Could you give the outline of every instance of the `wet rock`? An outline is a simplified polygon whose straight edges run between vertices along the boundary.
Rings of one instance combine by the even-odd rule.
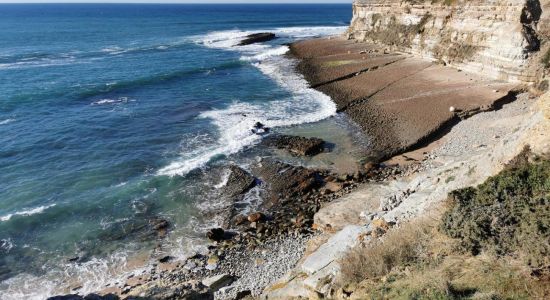
[[[256,165],[253,170],[263,181],[267,183],[267,187],[268,197],[266,197],[267,203],[268,206],[285,199],[300,195],[304,195],[321,185],[323,181],[321,176],[318,171],[313,170],[302,167],[293,166],[288,164],[272,160],[266,160]]]
[[[230,167],[231,174],[229,176],[227,183],[224,188],[224,193],[231,197],[246,193],[250,189],[255,186],[255,178],[247,172],[241,168],[234,165]]]
[[[265,216],[261,213],[257,212],[250,214],[247,218],[247,220],[252,223],[253,222],[263,221],[265,218]]]
[[[159,259],[160,264],[161,263],[166,263],[172,260],[174,258],[171,256],[165,256]]]
[[[247,220],[248,220],[246,216],[242,215],[239,215],[235,217],[234,222],[237,225],[241,225],[247,222]]]
[[[276,36],[274,33],[264,32],[262,33],[250,34],[237,45],[241,46],[248,45],[256,43],[264,42],[272,40],[276,38]]]
[[[210,229],[206,234],[206,235],[210,240],[218,242],[224,240],[225,238],[225,231],[221,228],[212,228],[214,229]]]
[[[322,139],[316,138],[308,138],[296,136],[282,135],[277,135],[265,139],[264,144],[270,147],[274,147],[280,149],[284,149],[288,151],[293,154],[301,156],[313,156],[323,152],[325,143]]]
[[[47,298],[47,300],[117,300],[120,298],[119,297],[113,294],[109,294],[102,296],[95,294],[89,294],[85,296],[82,296],[74,294],[68,294],[70,295],[65,295],[55,296]]]
[[[101,296],[96,294],[89,294],[83,298],[85,299],[83,300],[118,300],[119,298],[119,297],[113,294],[109,294]]]
[[[202,280],[202,284],[208,287],[213,291],[217,291],[221,288],[227,286],[233,282],[234,278],[231,276],[227,274],[221,274],[215,276],[209,277]]]
[[[269,133],[269,131],[270,129],[260,122],[257,122],[251,130],[253,134],[263,135]]]

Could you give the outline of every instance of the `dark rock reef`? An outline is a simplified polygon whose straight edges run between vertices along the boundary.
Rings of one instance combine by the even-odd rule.
[[[257,43],[264,42],[272,40],[276,38],[276,36],[274,33],[265,32],[263,33],[250,34],[238,44],[238,46],[243,46],[252,44]]]
[[[309,138],[297,136],[283,135],[275,135],[264,139],[264,145],[280,149],[284,149],[295,155],[302,156],[313,156],[318,154],[324,151],[324,147],[325,143],[322,139],[316,138]]]

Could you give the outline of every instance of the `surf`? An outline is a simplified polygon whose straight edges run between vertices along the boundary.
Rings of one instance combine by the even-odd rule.
[[[264,104],[254,104],[245,102],[235,101],[225,108],[203,112],[199,117],[210,119],[213,126],[217,128],[219,136],[214,145],[203,146],[190,152],[182,152],[180,157],[158,171],[157,175],[174,176],[183,176],[193,170],[204,166],[215,157],[232,155],[261,141],[261,137],[250,130],[258,122],[270,128],[285,127],[320,121],[336,114],[336,105],[327,95],[310,88],[306,80],[294,71],[295,61],[285,55],[289,50],[288,46],[269,43],[261,43],[244,46],[237,46],[244,38],[250,34],[261,32],[273,32],[281,38],[294,39],[309,37],[339,34],[344,31],[344,27],[336,27],[295,27],[248,31],[232,30],[211,32],[203,36],[194,37],[196,43],[205,47],[226,51],[236,52],[241,55],[239,60],[250,64],[276,83],[282,88],[290,93],[290,97],[274,100]]]

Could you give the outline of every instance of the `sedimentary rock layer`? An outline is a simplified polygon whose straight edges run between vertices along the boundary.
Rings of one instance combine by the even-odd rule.
[[[516,82],[536,82],[542,71],[540,60],[535,54],[539,51],[542,42],[546,39],[548,23],[543,12],[548,1],[530,0],[458,0],[454,1],[378,0],[355,0],[353,7],[353,17],[348,34],[349,38],[361,41],[370,41],[390,46],[394,49],[404,51],[435,60],[469,71],[492,78]]]

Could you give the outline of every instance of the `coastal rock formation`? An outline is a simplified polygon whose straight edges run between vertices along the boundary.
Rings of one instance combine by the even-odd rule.
[[[535,54],[547,38],[548,24],[543,13],[547,1],[531,0],[505,0],[501,1],[485,0],[428,1],[374,0],[356,0],[353,5],[353,18],[347,35],[351,39],[380,43],[389,46],[393,49],[407,52],[444,63],[461,69],[492,78],[516,82],[536,82],[542,71],[539,57]]]
[[[269,137],[264,140],[264,144],[271,147],[275,147],[279,149],[285,149],[291,153],[296,155],[303,156],[313,156],[322,152],[324,145],[324,140],[317,138],[308,138],[296,136],[282,135],[278,135]]]
[[[340,261],[345,253],[355,245],[368,243],[370,239],[383,235],[387,227],[425,214],[447,198],[448,192],[461,188],[477,185],[499,172],[528,145],[536,153],[548,153],[550,149],[550,104],[550,94],[543,95],[535,103],[523,93],[519,99],[498,111],[480,114],[460,123],[448,135],[448,139],[437,149],[433,150],[423,164],[426,169],[411,176],[383,183],[370,184],[322,208],[314,217],[315,223],[322,227],[329,225],[337,230],[324,230],[323,242],[310,249],[294,269],[285,276],[265,289],[261,299],[274,299],[297,297],[334,298],[334,287],[341,270]],[[346,223],[345,218],[351,221]]]
[[[272,33],[266,32],[265,33],[261,33],[251,34],[249,35],[239,43],[239,46],[243,46],[252,44],[257,43],[264,42],[272,40],[276,38],[276,35]]]
[[[224,188],[224,193],[230,197],[234,197],[243,194],[255,185],[255,178],[247,172],[241,168],[237,166],[232,165],[229,169],[230,169],[230,174],[226,184]]]

